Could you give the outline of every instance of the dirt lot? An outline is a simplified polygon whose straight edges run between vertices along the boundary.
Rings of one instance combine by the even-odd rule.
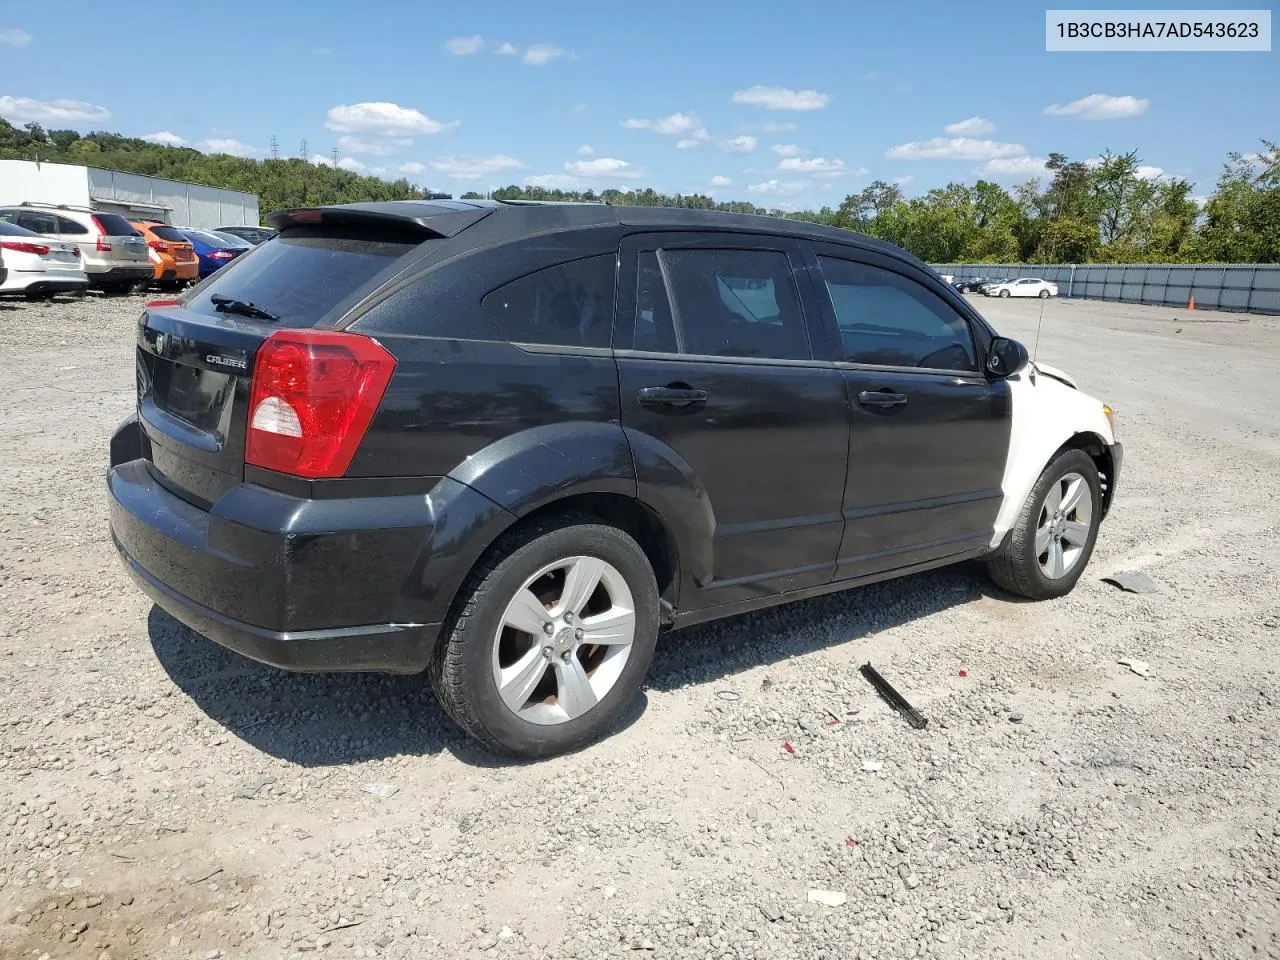
[[[996,594],[976,567],[946,570],[667,636],[642,702],[616,737],[577,756],[529,766],[498,764],[453,732],[418,678],[293,676],[256,666],[194,636],[151,606],[127,581],[108,542],[103,477],[109,431],[132,406],[134,299],[0,306],[0,958],[556,957],[843,958],[928,957],[1146,958],[1280,956],[1280,419],[1280,319],[1056,301],[1045,307],[1039,357],[1077,375],[1085,389],[1114,402],[1128,458],[1087,579],[1065,600],[1027,605]],[[919,733],[888,712],[855,670],[871,659],[931,718]],[[981,301],[1003,331],[1033,341],[1040,303]],[[1143,569],[1162,585],[1156,595],[1125,594],[1098,580],[1116,569]],[[811,889],[846,894],[839,907],[808,902]],[[1117,663],[1127,657],[1150,664],[1145,677]]]

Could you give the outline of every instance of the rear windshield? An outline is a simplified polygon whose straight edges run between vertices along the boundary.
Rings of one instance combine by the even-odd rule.
[[[10,222],[4,218],[4,215],[0,215],[0,236],[41,237],[41,235]]]
[[[183,243],[189,242],[188,238],[180,231],[173,227],[161,225],[149,225],[150,231],[156,236],[163,240],[174,242]]]
[[[141,234],[122,216],[109,213],[94,213],[94,217],[107,236],[137,236]]]
[[[314,228],[296,228],[276,237],[214,274],[210,285],[200,287],[187,306],[200,313],[217,314],[209,298],[215,294],[249,302],[279,317],[281,326],[312,327],[330,311],[419,244],[421,237],[332,231]]]

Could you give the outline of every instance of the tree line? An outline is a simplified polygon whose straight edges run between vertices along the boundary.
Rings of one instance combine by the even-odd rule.
[[[1280,263],[1280,147],[1265,139],[1258,154],[1229,153],[1213,192],[1202,205],[1192,198],[1193,184],[1182,178],[1149,175],[1136,151],[1104,154],[1093,161],[1072,160],[1060,153],[1049,154],[1047,184],[1035,178],[1012,190],[982,179],[973,184],[952,183],[909,199],[899,186],[878,179],[837,206],[793,212],[698,194],[664,194],[651,189],[569,191],[511,185],[490,194],[497,199],[606,201],[615,204],[682,207],[793,218],[867,233],[903,247],[927,262],[1126,263],[1177,262]],[[360,201],[420,199],[431,193],[403,178],[393,182],[299,159],[253,160],[152,143],[111,133],[45,129],[30,123],[19,129],[0,119],[0,158],[23,158],[85,164],[257,194],[263,215],[280,208]]]

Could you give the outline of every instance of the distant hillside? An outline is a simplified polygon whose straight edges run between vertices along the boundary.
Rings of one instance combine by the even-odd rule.
[[[83,136],[72,130],[45,131],[36,124],[17,129],[0,118],[0,159],[39,159],[43,161],[83,164],[124,172],[166,178],[255,194],[259,197],[261,215],[286,207],[377,200],[419,199],[425,192],[404,178],[391,182],[297,159],[255,160],[220,154],[207,154],[188,148],[166,146],[104,132],[93,132]]]

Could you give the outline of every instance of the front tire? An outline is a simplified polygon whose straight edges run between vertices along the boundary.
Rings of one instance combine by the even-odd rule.
[[[995,555],[988,560],[988,573],[996,584],[1013,594],[1038,600],[1060,597],[1070,592],[1081,576],[1092,554],[1101,517],[1101,486],[1096,466],[1086,453],[1070,448],[1062,452],[1047,466],[1031,491],[1011,531]]]
[[[539,759],[579,749],[606,733],[640,689],[656,645],[659,606],[656,580],[645,554],[627,533],[587,517],[561,517],[545,520],[506,536],[464,585],[428,672],[432,687],[444,710],[463,730],[490,750],[523,759]]]

